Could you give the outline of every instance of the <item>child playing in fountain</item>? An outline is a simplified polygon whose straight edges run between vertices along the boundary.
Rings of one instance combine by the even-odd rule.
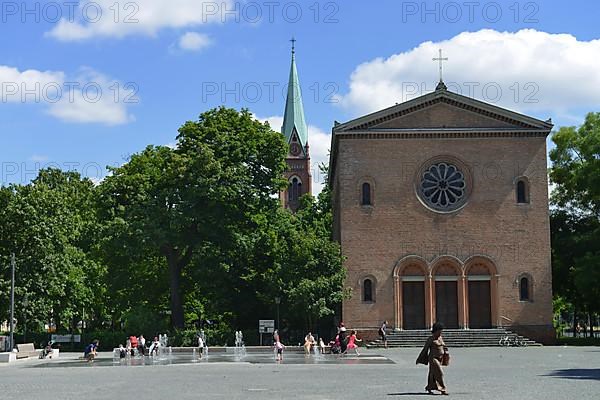
[[[279,337],[277,337],[275,344],[274,342],[274,347],[276,351],[276,361],[282,361],[283,359],[283,350],[285,349],[285,345],[283,345],[280,341]]]
[[[358,357],[360,355],[358,351],[358,346],[355,342],[362,342],[362,340],[357,338],[355,330],[352,330],[350,335],[348,339],[347,349],[354,349],[355,352]]]
[[[149,350],[150,356],[153,356],[158,355],[158,350],[160,346],[160,343],[158,337],[155,336],[152,344],[151,345]]]

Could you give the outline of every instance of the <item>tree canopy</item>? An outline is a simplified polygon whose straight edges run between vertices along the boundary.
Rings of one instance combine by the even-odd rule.
[[[10,287],[9,256],[14,251],[17,259],[17,302],[28,296],[27,319],[36,323],[35,329],[42,330],[44,324],[56,324],[57,330],[74,332],[84,319],[89,329],[124,329],[133,334],[155,334],[161,330],[195,329],[210,322],[209,329],[221,330],[224,338],[235,329],[256,329],[257,319],[275,318],[274,297],[281,297],[281,310],[290,330],[316,327],[321,319],[335,313],[343,297],[344,270],[339,246],[331,240],[331,212],[327,189],[317,198],[305,197],[300,211],[295,215],[281,207],[277,194],[287,183],[283,177],[288,148],[282,135],[254,119],[250,111],[220,108],[206,111],[195,121],[188,121],[180,127],[175,146],[149,146],[129,158],[123,165],[110,169],[108,177],[97,185],[73,172],[50,169],[41,171],[31,184],[0,187],[0,321],[8,318],[8,294]]]
[[[555,185],[551,199],[553,206],[551,214],[553,279],[555,294],[565,299],[574,306],[576,316],[578,311],[585,311],[591,314],[600,312],[600,288],[597,283],[600,279],[600,113],[589,113],[580,127],[562,127],[552,137],[556,147],[549,152],[552,165],[550,172],[551,182]]]

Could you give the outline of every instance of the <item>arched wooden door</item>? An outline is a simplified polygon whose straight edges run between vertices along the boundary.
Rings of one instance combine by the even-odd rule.
[[[428,286],[426,279],[427,267],[420,259],[413,262],[409,261],[402,264],[398,264],[397,271],[394,272],[395,276],[396,310],[396,323],[399,328],[405,330],[424,329],[428,326],[427,322],[429,318],[428,309],[429,302],[427,294]]]
[[[425,285],[424,278],[420,280],[402,280],[402,301],[403,323],[403,329],[425,329]]]
[[[443,262],[434,267],[434,275],[435,305],[435,321],[443,323],[446,328],[455,329],[459,328],[459,295],[458,280],[460,271],[460,267],[451,262]]]
[[[492,328],[492,299],[491,272],[487,265],[478,261],[469,266],[467,272],[468,317],[469,327],[477,329]]]

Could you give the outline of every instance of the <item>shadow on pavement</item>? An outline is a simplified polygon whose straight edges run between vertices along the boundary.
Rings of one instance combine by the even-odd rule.
[[[569,379],[592,380],[600,380],[600,369],[563,369],[559,370],[556,370],[546,376],[561,378]]]

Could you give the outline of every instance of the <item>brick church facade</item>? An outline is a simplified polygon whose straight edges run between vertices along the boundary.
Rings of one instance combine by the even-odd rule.
[[[550,343],[554,337],[552,322],[552,284],[550,250],[546,139],[552,128],[552,124],[450,92],[441,81],[435,91],[417,98],[333,127],[329,183],[333,193],[334,221],[334,237],[341,245],[347,271],[346,285],[353,294],[342,305],[342,317],[347,327],[358,329],[366,336],[376,333],[383,320],[387,320],[389,329],[430,329],[435,321],[441,321],[449,328],[463,329],[506,327],[544,343]]]

